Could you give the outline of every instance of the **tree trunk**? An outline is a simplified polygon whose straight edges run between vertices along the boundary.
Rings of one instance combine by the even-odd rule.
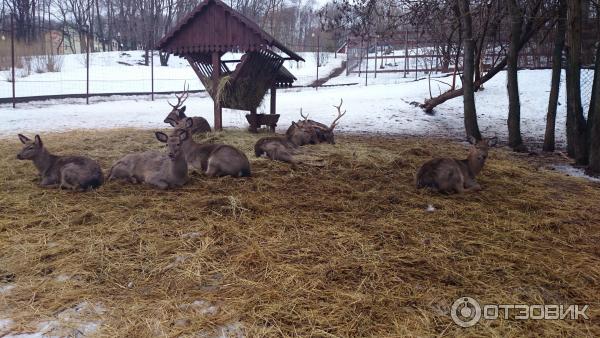
[[[590,102],[590,109],[588,115],[588,124],[591,124],[591,128],[589,131],[590,146],[589,151],[589,165],[587,171],[588,174],[595,176],[600,175],[600,123],[598,123],[598,119],[600,116],[600,45],[597,45],[593,88],[592,96]]]
[[[592,134],[592,130],[594,126],[598,121],[599,116],[595,111],[595,107],[596,101],[600,99],[600,96],[596,94],[597,92],[600,81],[598,78],[600,77],[600,65],[598,61],[600,57],[600,40],[596,49],[594,73],[592,89],[590,100],[589,108],[587,118],[587,129],[588,143],[588,147],[590,146]],[[599,22],[600,24],[600,18],[598,18]]]
[[[508,124],[508,145],[516,151],[521,151],[525,150],[521,136],[520,125],[520,103],[518,83],[518,68],[519,44],[522,27],[522,13],[515,0],[507,0],[510,17],[510,42],[507,61],[507,89],[509,100],[509,108],[507,124]]]
[[[587,164],[588,159],[588,155],[586,131],[586,122],[583,114],[583,110],[581,100],[580,75],[581,67],[581,29],[582,25],[581,8],[581,0],[568,1],[567,19],[568,17],[567,44],[567,65],[566,78],[567,100],[567,119],[566,123],[567,141],[567,151],[570,157],[574,158],[577,164],[582,165]]]
[[[547,115],[547,120],[543,147],[543,151],[552,152],[555,150],[555,129],[557,109],[560,87],[560,82],[562,66],[562,56],[565,43],[566,23],[566,0],[560,0],[559,15],[557,25],[552,60],[552,70],[551,89],[549,97],[549,101]]]
[[[464,109],[464,124],[467,137],[471,136],[479,140],[481,139],[481,134],[478,127],[474,93],[474,84],[473,80],[474,72],[474,62],[475,42],[472,35],[472,22],[469,3],[470,0],[459,0],[459,6],[461,14],[461,28],[463,32],[464,45],[463,78],[462,77],[464,93],[463,97]]]

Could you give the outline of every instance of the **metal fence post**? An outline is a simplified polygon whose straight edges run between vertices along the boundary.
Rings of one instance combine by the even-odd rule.
[[[151,64],[151,101],[154,101],[154,54],[152,48],[150,52]]]
[[[367,39],[366,57],[365,76],[365,86],[368,86],[368,79],[369,61],[369,55],[370,41],[370,37],[368,41]]]
[[[89,98],[90,94],[89,93],[90,75],[89,70],[90,72],[90,29],[89,26],[86,30],[86,104],[89,104]]]
[[[13,108],[16,108],[16,98],[15,83],[16,79],[15,74],[15,48],[14,39],[15,41],[14,32],[15,28],[14,23],[14,14],[12,11],[10,15],[11,25],[11,51],[12,83],[12,104]]]

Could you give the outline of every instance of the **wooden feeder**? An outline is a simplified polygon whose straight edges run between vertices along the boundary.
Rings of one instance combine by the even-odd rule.
[[[222,130],[222,108],[245,110],[251,112],[246,116],[252,132],[264,124],[274,130],[279,117],[276,113],[276,88],[291,87],[296,78],[283,66],[285,60],[304,61],[304,59],[276,40],[252,21],[219,0],[205,0],[185,17],[167,34],[158,42],[157,49],[185,58],[192,67],[214,102],[214,129]],[[270,114],[257,114],[256,111],[268,90],[271,92]],[[220,60],[226,52],[244,52],[240,60]],[[227,63],[238,63],[232,71]],[[278,50],[286,56],[282,56],[275,51]]]

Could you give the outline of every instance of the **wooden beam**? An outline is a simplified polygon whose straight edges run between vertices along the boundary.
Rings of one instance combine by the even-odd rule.
[[[218,86],[220,75],[220,52],[213,52],[212,55],[212,81],[214,88],[218,88]],[[214,130],[222,130],[222,109],[219,102],[216,93],[213,99],[214,103]]]
[[[271,87],[270,92],[270,114],[276,114],[276,86],[274,83]],[[275,125],[271,125],[270,128],[271,132],[275,132]]]

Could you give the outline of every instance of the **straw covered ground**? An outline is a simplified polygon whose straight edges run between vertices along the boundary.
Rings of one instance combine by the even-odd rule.
[[[600,336],[600,185],[546,170],[526,156],[519,157],[501,148],[491,150],[489,161],[479,180],[484,191],[458,196],[444,196],[414,189],[413,177],[417,167],[432,156],[465,157],[466,148],[463,144],[441,139],[338,136],[336,144],[303,147],[311,161],[292,171],[288,165],[250,156],[257,136],[235,130],[213,134],[213,138],[242,148],[252,161],[253,177],[248,179],[210,179],[194,173],[191,183],[180,190],[166,191],[112,182],[91,193],[76,193],[38,188],[33,163],[14,159],[21,146],[17,140],[0,140],[0,319],[12,319],[0,334],[39,331],[38,323],[55,323],[53,334],[64,335],[80,331],[108,337],[193,336],[229,335],[234,336],[394,337],[405,336]],[[464,329],[451,322],[450,305],[460,296],[471,296],[483,304],[589,304],[589,320],[494,320]],[[162,147],[149,130],[112,130],[41,135],[50,150],[62,154],[87,154],[99,160],[105,170],[122,154]]]

